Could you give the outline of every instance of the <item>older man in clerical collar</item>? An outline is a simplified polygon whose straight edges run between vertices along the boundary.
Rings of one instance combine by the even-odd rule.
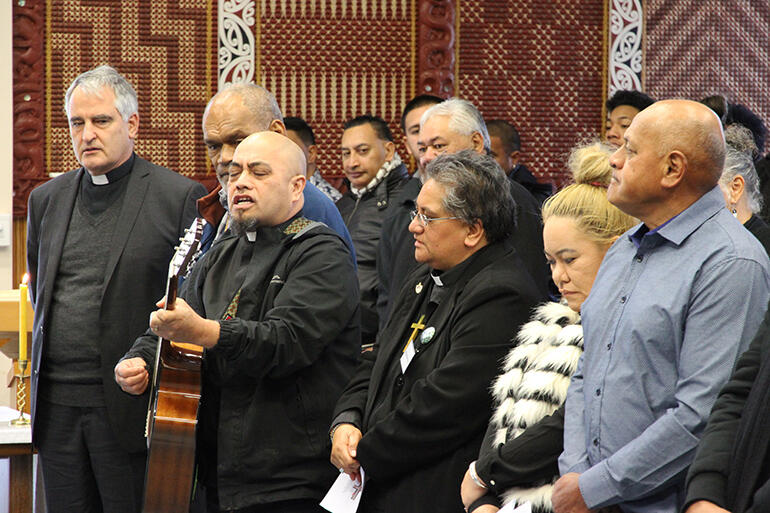
[[[383,511],[416,512],[432,511],[461,512],[463,507],[457,492],[458,481],[479,448],[490,413],[488,387],[514,335],[530,310],[542,297],[507,240],[514,226],[514,205],[504,173],[491,157],[467,151],[438,157],[425,168],[425,182],[416,201],[409,229],[413,238],[414,257],[422,264],[408,275],[372,353],[365,356],[355,376],[337,404],[332,430],[332,464],[355,477],[362,467],[367,477],[360,510],[367,513]]]

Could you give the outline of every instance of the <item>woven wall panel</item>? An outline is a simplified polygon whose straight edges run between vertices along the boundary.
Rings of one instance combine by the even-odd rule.
[[[343,122],[355,116],[366,113],[380,116],[389,122],[395,138],[401,135],[398,125],[402,108],[412,95],[414,85],[414,32],[415,0],[264,0],[259,2],[258,51],[258,81],[275,94],[285,116],[302,116],[313,128],[319,148],[319,169],[327,176],[341,173],[340,143]],[[406,160],[404,148],[399,144],[399,153]]]
[[[524,162],[537,175],[561,185],[567,177],[564,167],[565,157],[574,143],[600,133],[603,92],[602,88],[604,16],[604,2],[600,0],[573,0],[565,2],[540,2],[533,0],[510,2],[497,2],[489,0],[460,0],[460,7],[458,95],[477,104],[486,119],[502,118],[513,122],[520,129]]]
[[[201,118],[206,102],[213,92],[216,81],[216,3],[208,0],[154,0],[150,2],[139,0],[48,0],[50,34],[47,41],[49,56],[47,71],[48,101],[46,105],[47,118],[50,124],[46,142],[46,172],[62,172],[78,166],[73,154],[63,106],[63,97],[67,87],[78,74],[101,64],[110,64],[123,74],[136,88],[139,100],[140,129],[136,149],[137,153],[156,163],[207,183],[212,181],[201,133]]]
[[[655,98],[680,97],[699,99],[713,93],[722,93],[732,102],[744,104],[765,120],[765,125],[770,127],[770,95],[768,91],[770,68],[770,3],[763,1],[726,2],[721,0],[705,0],[685,2],[673,0],[645,0],[646,46],[646,88]],[[769,149],[766,142],[765,153]]]

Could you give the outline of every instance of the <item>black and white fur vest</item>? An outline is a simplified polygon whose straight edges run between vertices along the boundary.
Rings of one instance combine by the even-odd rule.
[[[564,403],[571,377],[575,370],[583,350],[583,333],[579,315],[564,304],[549,302],[538,307],[530,321],[521,328],[516,338],[516,345],[510,350],[503,364],[503,372],[493,383],[492,391],[495,403],[495,410],[491,420],[497,431],[493,444],[497,446],[520,435],[527,427],[536,423],[544,417],[551,414]],[[534,510],[552,511],[551,500],[553,481],[531,488],[512,488],[504,492],[502,498],[504,505],[516,498],[517,503],[531,502]]]

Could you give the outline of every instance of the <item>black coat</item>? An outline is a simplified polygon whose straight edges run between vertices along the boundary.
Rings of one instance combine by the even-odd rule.
[[[112,239],[105,269],[100,312],[94,312],[94,321],[99,323],[102,377],[109,421],[119,442],[129,453],[146,450],[144,431],[149,395],[132,396],[123,392],[115,382],[113,368],[138,336],[146,330],[150,313],[156,309],[155,303],[164,295],[169,262],[180,237],[196,216],[196,200],[206,192],[203,186],[172,171],[155,165],[136,156]],[[66,173],[49,181],[32,191],[29,200],[27,232],[27,265],[31,280],[29,289],[35,313],[32,341],[31,363],[33,443],[35,439],[36,400],[43,347],[49,335],[47,323],[55,281],[70,218],[84,171],[80,169]]]
[[[348,190],[336,204],[353,240],[358,266],[357,270],[359,282],[361,302],[361,322],[362,340],[365,344],[373,342],[379,327],[377,311],[378,291],[378,279],[376,263],[383,221],[396,206],[395,199],[401,190],[408,176],[405,166],[401,164],[392,170],[385,179],[372,190],[365,193],[358,199]]]
[[[218,240],[195,266],[180,294],[199,315],[211,319],[222,319],[229,301],[236,293],[215,281],[226,272],[244,277],[234,319],[220,321],[220,337],[217,345],[204,353],[204,388],[200,406],[198,440],[200,481],[217,487],[220,508],[226,510],[295,499],[321,499],[337,475],[329,460],[330,445],[328,429],[334,404],[354,369],[360,349],[359,300],[352,256],[339,236],[319,222],[297,233],[276,227],[259,229],[250,261],[234,261],[246,239],[229,234]],[[126,357],[140,356],[153,368],[157,340],[150,335],[139,338]],[[218,283],[214,294],[223,297],[223,311],[206,311],[202,297],[211,283]]]
[[[410,212],[416,209],[415,201],[420,192],[422,183],[418,178],[412,178],[405,185],[395,200],[395,205],[383,224],[377,259],[377,274],[379,281],[377,308],[380,320],[380,328],[383,328],[393,306],[393,302],[407,275],[418,265],[414,257],[414,238],[407,228],[411,220]],[[539,290],[546,297],[550,280],[550,274],[544,255],[542,235],[542,221],[539,204],[531,194],[520,184],[512,180],[508,180],[516,207],[516,227],[510,241],[520,257],[525,269],[529,272]]]
[[[363,436],[358,446],[357,456],[370,482],[364,490],[363,506],[375,502],[389,512],[463,512],[459,488],[465,469],[477,455],[491,411],[491,400],[488,387],[521,324],[527,321],[531,309],[542,298],[529,276],[521,270],[521,263],[514,251],[497,244],[484,248],[472,256],[460,279],[453,285],[426,323],[436,331],[428,345],[421,345],[404,375],[390,376],[391,362],[398,358],[411,330],[409,325],[415,320],[427,287],[417,291],[416,284],[430,279],[427,266],[421,266],[410,274],[395,303],[393,313],[378,339],[375,349],[361,365],[335,408],[335,417],[353,412],[360,417]],[[397,387],[395,409],[383,420],[373,425],[369,421],[377,397],[386,387]]]
[[[738,359],[731,378],[721,390],[713,408],[687,477],[687,494],[684,509],[697,500],[707,500],[734,513],[762,513],[770,511],[770,451],[770,371],[770,314],[766,316],[748,350]]]
[[[527,167],[523,164],[519,164],[509,173],[509,179],[515,181],[523,186],[535,199],[541,207],[547,198],[553,194],[554,190],[552,184],[539,182]]]
[[[744,227],[750,231],[760,242],[768,254],[770,254],[770,226],[757,215],[753,215],[744,223]]]

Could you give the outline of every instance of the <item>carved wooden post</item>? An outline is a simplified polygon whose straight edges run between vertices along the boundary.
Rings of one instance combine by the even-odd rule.
[[[47,174],[44,168],[45,116],[44,38],[46,5],[44,0],[13,0],[13,101],[14,105],[13,124],[14,137],[13,146],[13,166],[14,182],[13,217],[25,217],[27,200],[30,191],[41,182],[47,180]]]
[[[416,94],[432,94],[446,98],[454,95],[456,78],[454,74],[455,62],[455,5],[454,0],[418,0],[418,60],[417,87]]]

